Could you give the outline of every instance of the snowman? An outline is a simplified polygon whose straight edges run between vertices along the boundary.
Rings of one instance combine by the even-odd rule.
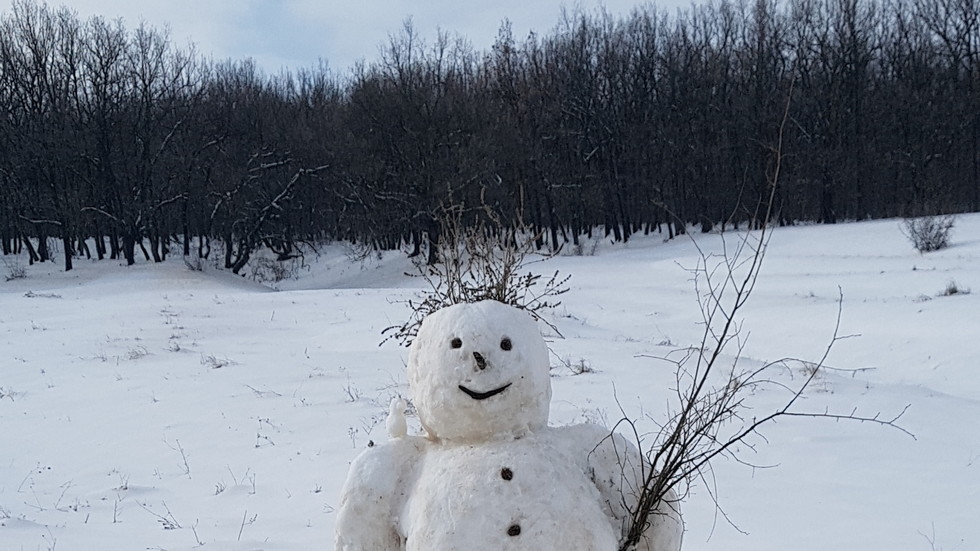
[[[336,551],[497,551],[501,550],[616,551],[627,527],[628,508],[635,503],[642,459],[635,445],[595,424],[548,427],[551,392],[548,349],[532,318],[525,312],[492,300],[446,307],[425,318],[409,351],[408,378],[425,436],[408,436],[402,428],[402,404],[392,406],[389,442],[368,448],[353,461],[341,497],[335,537]],[[654,514],[637,551],[678,551],[683,530],[675,498],[670,505]]]

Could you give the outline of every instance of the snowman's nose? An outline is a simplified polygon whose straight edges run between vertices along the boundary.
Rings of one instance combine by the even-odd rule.
[[[486,370],[486,361],[484,357],[478,352],[472,352],[477,364],[477,367],[481,370]]]

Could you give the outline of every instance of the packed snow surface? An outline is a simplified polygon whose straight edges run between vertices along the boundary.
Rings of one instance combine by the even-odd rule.
[[[0,277],[23,265],[27,277],[0,282],[0,550],[131,550],[136,549],[299,550],[331,549],[341,490],[352,461],[373,442],[379,447],[390,441],[386,422],[393,397],[413,398],[408,387],[408,352],[390,342],[380,347],[381,331],[408,318],[404,303],[424,284],[401,274],[413,268],[401,252],[352,263],[342,246],[325,247],[291,278],[270,288],[211,269],[192,271],[173,259],[161,265],[78,261],[74,271],[4,257]],[[723,459],[683,503],[686,550],[974,550],[980,548],[980,316],[980,215],[959,216],[950,249],[923,255],[913,249],[895,220],[777,229],[741,326],[742,358],[749,366],[785,357],[818,360],[834,337],[839,298],[843,297],[839,336],[801,409],[893,417],[909,406],[897,423],[916,437],[877,424],[784,418],[739,452],[742,459],[765,469]],[[651,235],[615,246],[599,238],[583,247],[586,256],[561,256],[532,267],[572,274],[571,289],[549,318],[566,338],[549,338],[552,397],[547,419],[555,428],[585,422],[613,425],[624,415],[638,421],[643,435],[662,421],[676,385],[672,360],[700,341],[703,328],[690,271],[700,259],[692,241]],[[786,393],[774,384],[750,397],[748,416],[769,411],[785,402]],[[731,250],[738,234],[694,236],[707,254]],[[789,363],[775,381],[789,384],[806,375],[807,364]],[[405,443],[423,433],[418,416],[409,403]]]

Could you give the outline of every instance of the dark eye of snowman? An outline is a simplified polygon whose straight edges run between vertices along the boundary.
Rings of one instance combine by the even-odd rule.
[[[451,346],[453,349],[457,349],[462,347],[462,342],[460,338],[453,338],[451,341]]]
[[[505,351],[510,351],[512,348],[512,343],[510,338],[506,337],[505,337],[501,340],[500,344],[500,348]]]

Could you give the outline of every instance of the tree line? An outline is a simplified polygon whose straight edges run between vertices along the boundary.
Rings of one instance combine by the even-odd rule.
[[[669,238],[696,223],[703,231],[756,222],[759,205],[768,200],[776,163],[781,167],[774,211],[780,223],[819,222],[980,210],[980,2],[969,0],[724,0],[669,14],[648,3],[621,18],[605,12],[567,12],[549,33],[515,37],[505,20],[491,49],[477,52],[463,37],[442,33],[426,40],[407,21],[373,59],[340,76],[325,64],[267,75],[250,60],[213,60],[144,23],[134,29],[100,17],[83,20],[69,9],[16,0],[0,20],[0,244],[4,254],[27,252],[32,262],[50,260],[52,239],[60,242],[66,270],[77,257],[165,260],[171,254],[221,256],[225,267],[238,273],[258,249],[269,248],[283,260],[299,253],[300,245],[340,239],[434,257],[446,212],[462,212],[471,224],[490,211],[496,220],[533,229],[539,246],[555,248],[595,231],[624,242],[637,232],[664,231]]]

